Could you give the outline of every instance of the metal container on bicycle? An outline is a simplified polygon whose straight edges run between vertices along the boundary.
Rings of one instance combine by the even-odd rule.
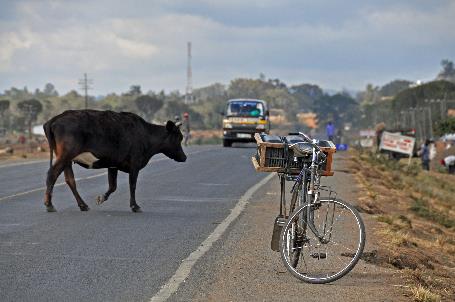
[[[297,134],[282,137],[256,133],[255,137],[257,144],[257,154],[251,158],[256,171],[261,172],[275,172],[293,175],[299,174],[302,168],[307,164],[311,162],[312,156],[312,146],[311,148],[311,153],[307,142],[305,142],[304,138]],[[332,170],[333,155],[336,151],[335,145],[330,141],[321,140],[316,143],[326,156],[326,161],[320,166],[321,176],[333,176],[334,172]],[[303,145],[306,151],[297,156],[289,146],[296,143],[304,143]]]

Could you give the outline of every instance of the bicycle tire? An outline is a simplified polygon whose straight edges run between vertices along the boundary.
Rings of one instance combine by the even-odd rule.
[[[289,227],[296,218],[296,216],[307,211],[309,204],[304,204],[295,209],[295,210],[289,217],[282,231],[280,238],[280,250],[281,258],[286,268],[293,276],[302,281],[315,284],[323,284],[333,282],[344,276],[352,270],[359,260],[362,254],[365,244],[366,237],[365,232],[365,227],[362,218],[356,209],[351,205],[339,199],[331,198],[321,198],[319,202],[328,204],[331,203],[336,204],[349,210],[352,214],[358,226],[359,236],[359,240],[356,251],[351,261],[344,268],[330,276],[324,277],[313,277],[298,271],[296,268],[298,263],[293,257],[289,257],[286,248],[288,241],[287,239]],[[305,230],[306,233],[312,232],[308,227]],[[303,250],[303,245],[299,250]],[[301,253],[302,257],[304,257],[304,253]],[[317,255],[320,257],[321,253]],[[313,258],[315,257],[310,254]]]

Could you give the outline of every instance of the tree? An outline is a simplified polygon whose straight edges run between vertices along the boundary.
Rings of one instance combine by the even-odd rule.
[[[259,79],[248,79],[240,78],[232,80],[230,84],[227,93],[229,98],[256,98],[260,99],[264,94],[266,90],[275,88],[272,83],[265,82]]]
[[[441,61],[441,64],[443,68],[443,70],[438,74],[437,79],[440,80],[445,80],[453,82],[455,82],[455,70],[453,62],[447,59]]]
[[[49,96],[58,96],[58,92],[56,90],[54,85],[50,83],[47,83],[44,88],[43,93],[44,95]]]
[[[189,113],[192,128],[204,128],[204,117],[200,113],[195,111],[188,105],[184,103],[180,100],[176,101],[166,101],[158,113],[155,114],[154,118],[164,123],[168,120],[174,120],[174,116],[181,116],[185,112]]]
[[[285,83],[280,81],[278,78],[274,78],[276,79],[269,79],[268,82],[270,84],[277,88],[285,88],[287,87]]]
[[[215,83],[205,87],[199,88],[193,90],[193,95],[197,100],[201,101],[209,99],[217,98],[221,96],[222,97],[226,97],[226,90],[225,86],[219,83]]]
[[[455,117],[448,117],[448,118],[438,123],[436,129],[436,134],[440,136],[447,134],[455,133]]]
[[[30,100],[25,100],[18,103],[17,106],[19,110],[20,110],[26,121],[28,125],[30,140],[32,137],[32,133],[31,128],[32,122],[36,121],[38,114],[42,111],[43,107],[40,101],[36,99],[28,99]]]
[[[292,122],[296,122],[296,114],[299,112],[298,103],[295,97],[289,93],[288,89],[276,88],[274,89],[269,89],[264,92],[263,99],[269,102],[269,106],[272,108],[285,109],[287,119]]]
[[[328,95],[325,95],[315,103],[315,111],[321,124],[324,124],[331,120],[335,125],[339,127],[343,125],[347,122],[354,123],[358,119],[359,113],[359,107],[357,102],[350,96],[338,93],[332,96]]]
[[[8,90],[5,90],[5,96],[7,96],[12,100],[23,99],[27,98],[31,96],[28,91],[28,90],[19,89],[14,87],[12,87]]]
[[[411,81],[403,80],[395,80],[386,84],[379,89],[379,92],[380,96],[392,97],[396,95],[402,91],[407,89],[411,86],[412,82]]]
[[[358,94],[357,98],[363,106],[376,103],[380,98],[379,91],[379,87],[375,86],[371,84],[367,84],[365,91]]]
[[[6,123],[5,118],[5,112],[9,109],[10,105],[10,101],[8,100],[0,100],[0,115],[2,123],[1,123],[3,127],[4,127]]]
[[[424,100],[452,98],[455,97],[455,84],[450,82],[441,80],[442,81],[435,81],[427,83],[414,87],[405,90],[401,92],[394,98],[393,103],[393,108],[398,112],[402,110],[406,110],[410,108],[420,107],[424,107],[427,105]]]
[[[140,112],[144,115],[147,120],[151,120],[155,114],[163,105],[163,100],[157,96],[153,94],[154,95],[143,95],[135,99],[135,103]]]
[[[141,87],[140,85],[131,85],[129,90],[126,94],[126,95],[133,96],[137,96],[142,94]]]
[[[297,85],[291,86],[289,90],[291,94],[297,98],[298,103],[300,110],[310,111],[313,107],[315,101],[319,99],[323,96],[323,91],[318,85],[308,84],[301,84]]]
[[[10,101],[8,100],[0,100],[0,115],[1,115],[4,116],[2,115],[6,112],[5,111],[9,109],[10,105]]]

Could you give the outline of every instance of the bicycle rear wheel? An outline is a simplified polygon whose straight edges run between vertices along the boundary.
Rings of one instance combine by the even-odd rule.
[[[313,205],[305,204],[297,208],[290,216],[280,236],[280,251],[282,260],[287,269],[297,278],[308,283],[327,283],[332,282],[344,276],[356,265],[363,251],[365,243],[365,227],[359,214],[352,206],[338,199],[321,198],[319,203]],[[310,223],[321,237],[316,236],[309,226]],[[294,259],[297,254],[299,259]]]

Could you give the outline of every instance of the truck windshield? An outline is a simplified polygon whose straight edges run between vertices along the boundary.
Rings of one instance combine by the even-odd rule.
[[[264,115],[264,111],[263,104],[259,102],[249,101],[233,101],[228,104],[227,112],[227,116],[234,116],[257,117],[262,116]]]

